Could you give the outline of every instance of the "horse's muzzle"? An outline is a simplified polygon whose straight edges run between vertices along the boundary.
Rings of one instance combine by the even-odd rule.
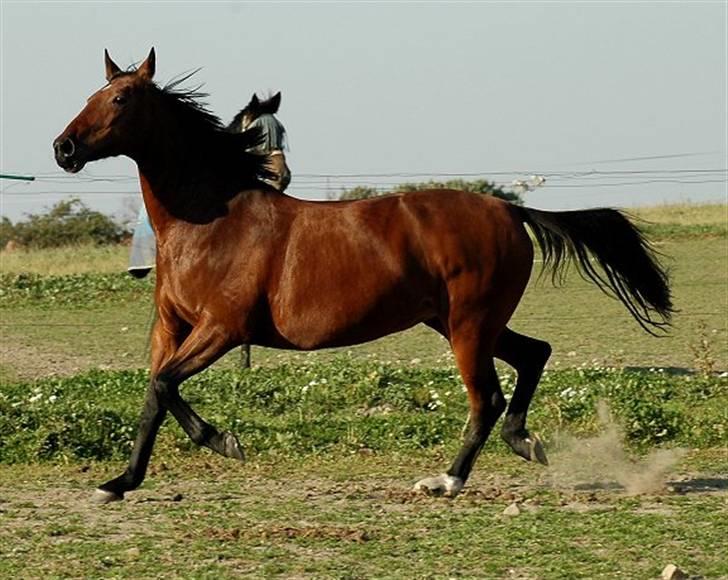
[[[76,173],[84,167],[85,163],[79,156],[79,147],[70,136],[62,136],[53,141],[54,154],[57,163],[61,168],[70,173]]]

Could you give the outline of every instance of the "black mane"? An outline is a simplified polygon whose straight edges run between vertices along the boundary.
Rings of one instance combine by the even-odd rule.
[[[202,144],[200,154],[215,162],[230,165],[236,169],[236,173],[257,181],[272,177],[267,167],[267,156],[250,152],[249,149],[256,147],[262,142],[263,136],[259,130],[255,129],[241,133],[229,131],[217,116],[209,110],[208,105],[204,100],[210,95],[200,91],[201,85],[183,89],[181,85],[198,71],[193,72],[174,79],[162,87],[151,82],[153,89],[159,93],[174,123],[194,142]]]

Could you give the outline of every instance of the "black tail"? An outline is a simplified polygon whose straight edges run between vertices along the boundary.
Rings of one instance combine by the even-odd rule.
[[[559,212],[550,212],[520,207],[523,219],[532,229],[543,255],[545,268],[551,269],[554,281],[561,280],[570,260],[575,261],[581,275],[597,284],[602,291],[620,300],[644,330],[654,335],[656,330],[667,331],[673,311],[667,273],[657,260],[655,254],[639,229],[620,212],[613,209],[595,209]],[[597,269],[594,262],[600,266],[601,271]]]

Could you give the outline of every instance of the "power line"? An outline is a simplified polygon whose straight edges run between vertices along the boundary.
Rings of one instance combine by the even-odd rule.
[[[422,172],[390,172],[368,173],[296,173],[295,177],[301,179],[360,179],[389,178],[393,177],[404,178],[501,176],[532,174],[537,174],[552,178],[560,177],[571,178],[576,178],[596,176],[612,176],[646,174],[655,174],[659,175],[721,173],[728,174],[728,168],[669,169],[606,170],[566,171],[532,169],[471,171],[459,172],[438,171]],[[79,182],[119,182],[138,181],[138,175],[120,175],[88,176],[68,175],[61,173],[36,174],[36,181],[48,183],[57,180],[64,182],[68,181]]]

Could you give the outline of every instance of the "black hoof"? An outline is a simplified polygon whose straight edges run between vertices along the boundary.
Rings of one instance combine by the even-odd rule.
[[[549,464],[542,441],[538,435],[532,435],[526,431],[517,434],[509,433],[503,433],[503,439],[506,441],[516,454],[529,461],[536,461],[543,465]]]

